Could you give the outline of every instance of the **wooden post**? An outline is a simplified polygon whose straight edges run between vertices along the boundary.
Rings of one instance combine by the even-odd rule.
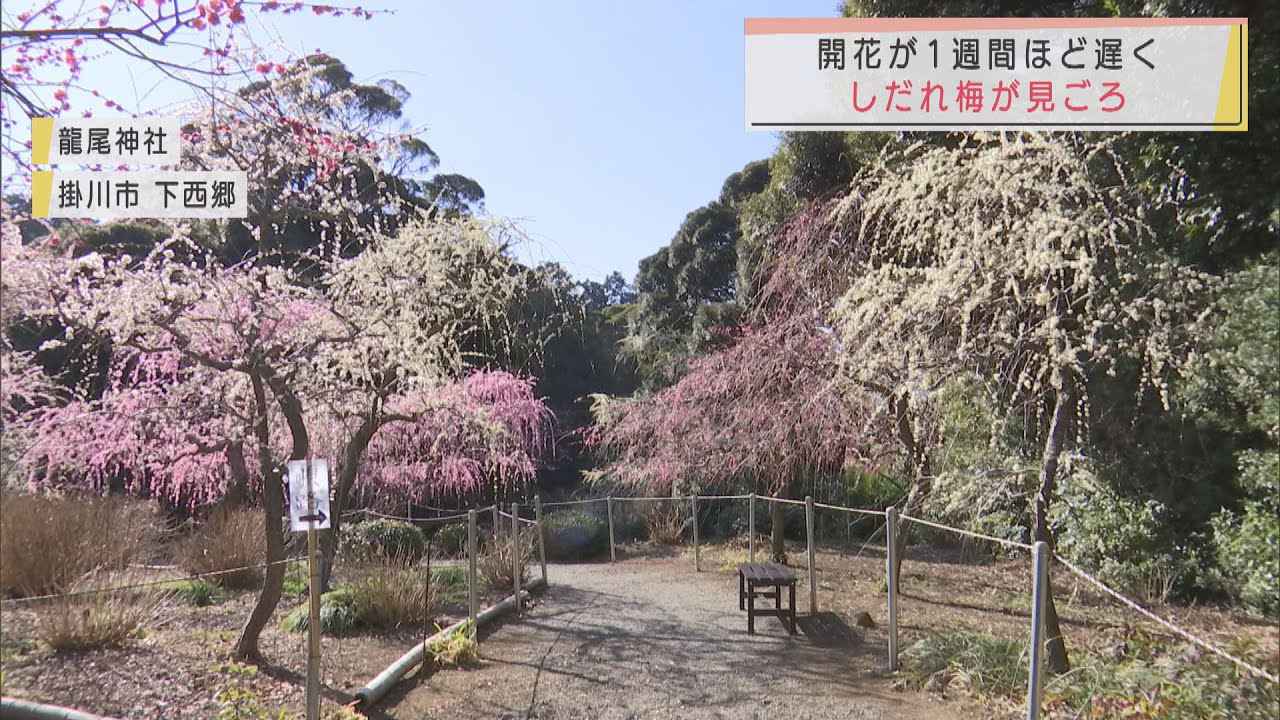
[[[1043,634],[1049,559],[1047,542],[1038,541],[1033,544],[1033,586],[1031,639],[1026,717],[1030,720],[1039,720],[1042,689],[1042,658],[1044,642]]]
[[[468,510],[468,530],[467,547],[468,569],[468,615],[474,631],[478,609],[477,562],[477,512],[473,510]]]
[[[614,528],[613,500],[611,496],[607,498],[607,509],[609,536],[610,556],[612,562],[616,561],[615,539]]]
[[[748,525],[749,545],[749,563],[755,563],[755,544],[756,540],[755,523],[755,503],[756,497],[755,493],[751,493],[749,497],[749,521]]]
[[[306,720],[320,720],[320,702],[319,681],[321,656],[320,633],[320,572],[317,549],[317,534],[314,528],[314,520],[308,520],[307,539],[308,555],[309,587],[308,656],[306,683]],[[306,458],[307,514],[312,517],[315,513],[315,500],[312,488],[312,458],[309,452]]]
[[[538,539],[538,545],[541,568],[541,575],[544,585],[547,581],[547,563],[545,547],[545,533],[543,523],[543,510],[540,495],[535,495],[535,517]]]
[[[891,506],[886,511],[886,536],[887,550],[886,554],[887,584],[889,668],[892,673],[898,669],[897,601],[897,575],[896,552],[897,518],[897,509]]]
[[[513,574],[514,604],[517,615],[522,611],[522,605],[520,596],[521,590],[521,574],[523,555],[519,540],[519,503],[511,503],[511,530],[513,558]]]
[[[699,535],[698,511],[697,496],[695,495],[690,498],[691,502],[693,547],[695,559],[695,572],[700,572],[700,558]]]
[[[810,615],[816,615],[818,611],[815,563],[814,503],[811,495],[805,497],[807,540],[807,554],[810,606]]]
[[[500,506],[500,502],[495,499],[495,502],[492,508],[492,530],[495,541],[499,538],[501,533]]]

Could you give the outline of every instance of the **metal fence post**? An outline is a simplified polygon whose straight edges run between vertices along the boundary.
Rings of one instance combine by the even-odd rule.
[[[468,568],[468,605],[469,619],[474,631],[478,609],[477,564],[477,512],[473,510],[468,510],[468,531],[467,546]]]
[[[511,529],[513,560],[513,573],[514,603],[517,614],[523,609],[520,596],[521,590],[521,580],[523,560],[523,550],[519,541],[519,503],[511,503]]]
[[[810,615],[816,615],[818,610],[816,576],[815,565],[815,547],[814,502],[811,495],[805,497],[807,540],[807,554],[810,606]]]
[[[897,509],[891,506],[885,511],[886,519],[886,568],[887,588],[889,669],[896,672],[898,665],[897,588],[897,551],[896,547],[897,527]]]
[[[749,562],[754,564],[755,558],[755,503],[756,497],[755,493],[751,493],[749,497],[749,516],[748,520],[749,550]]]
[[[1038,540],[1033,546],[1033,579],[1032,620],[1028,686],[1027,711],[1026,717],[1030,720],[1038,720],[1040,713],[1042,686],[1043,618],[1045,607],[1049,560],[1047,543]]]
[[[495,503],[492,507],[492,521],[493,535],[495,540],[500,537],[501,530],[500,511],[500,507],[501,503],[495,499]]]
[[[612,562],[616,561],[615,539],[614,528],[613,499],[610,495],[607,499],[607,509],[609,532],[610,558]]]
[[[543,510],[540,495],[535,495],[535,518],[538,537],[538,547],[541,566],[542,578],[544,585],[547,581],[547,565],[545,545],[545,535],[543,523]]]
[[[698,521],[698,511],[697,496],[695,495],[690,498],[691,502],[693,546],[695,561],[695,572],[700,572],[699,522]]]

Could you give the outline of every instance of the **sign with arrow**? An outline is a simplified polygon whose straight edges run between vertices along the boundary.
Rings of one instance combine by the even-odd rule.
[[[309,468],[307,460],[293,460],[288,463],[289,504],[290,530],[297,532],[302,532],[329,528],[329,471],[327,459],[312,459]]]

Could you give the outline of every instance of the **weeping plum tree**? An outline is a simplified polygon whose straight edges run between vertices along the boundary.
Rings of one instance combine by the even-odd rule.
[[[856,277],[851,271],[866,261],[869,249],[857,229],[861,219],[861,197],[857,193],[814,202],[784,223],[778,231],[766,237],[753,285],[756,289],[752,314],[755,323],[803,325],[831,332],[831,311]],[[897,464],[909,479],[904,510],[914,513],[923,503],[931,487],[932,461],[940,440],[931,386],[919,384],[905,385],[907,356],[887,356],[874,363],[858,363],[855,372],[848,372],[850,356],[839,352],[838,341],[828,345],[832,353],[829,384],[837,387],[848,403],[877,410],[871,425],[896,447]],[[897,562],[901,564],[909,534],[909,527],[897,534]]]
[[[111,338],[116,350],[109,389],[100,400],[83,400],[31,412],[33,442],[28,453],[35,485],[78,483],[101,489],[114,477],[127,477],[131,489],[193,506],[260,492],[267,526],[266,561],[282,560],[282,462],[320,452],[339,456],[332,509],[338,523],[367,445],[384,424],[425,422],[421,432],[435,430],[451,396],[440,392],[429,402],[420,399],[463,370],[460,342],[472,318],[508,303],[501,290],[510,279],[499,248],[479,220],[436,220],[408,223],[395,237],[376,241],[358,258],[329,265],[324,291],[301,281],[284,269],[247,264],[225,268],[212,262],[196,267],[170,261],[167,245],[139,263],[78,261],[48,289],[52,307],[74,332],[93,332]],[[538,443],[546,436],[519,415],[529,410],[504,383],[482,378],[471,383],[471,398],[491,399],[488,411]],[[257,636],[279,599],[283,565],[273,565],[235,651],[244,658],[257,656]],[[529,477],[530,455],[492,460],[508,472],[502,478]],[[370,266],[396,269],[394,275],[370,271]],[[489,447],[499,452],[511,450],[495,439]]]
[[[364,498],[388,508],[402,507],[405,502],[424,503],[444,497],[461,497],[489,489],[495,492],[532,483],[552,440],[553,416],[543,400],[535,394],[533,381],[504,371],[477,371],[460,380],[415,395],[396,397],[387,408],[390,415],[413,419],[388,423],[372,440],[355,478],[356,491]]]
[[[975,373],[992,389],[994,402],[1011,417],[1030,417],[1028,430],[1042,440],[1042,455],[1031,523],[1035,540],[1054,542],[1048,519],[1063,454],[1073,447],[1073,419],[1086,416],[1089,378],[1139,366],[1137,392],[1153,391],[1167,403],[1169,378],[1184,355],[1196,295],[1208,279],[1159,256],[1143,217],[1144,202],[1130,187],[1125,165],[1102,144],[1087,143],[1078,136],[1036,136],[972,140],[955,149],[911,147],[886,158],[862,177],[858,187],[866,188],[860,231],[868,251],[835,313],[846,369],[856,377],[885,365],[907,368],[898,388],[906,394],[950,374]],[[1050,668],[1061,672],[1069,668],[1066,650],[1051,592],[1046,615]]]
[[[831,335],[801,323],[775,323],[745,330],[728,349],[691,361],[687,374],[673,386],[653,394],[630,399],[597,399],[596,420],[588,441],[607,461],[595,474],[623,485],[655,492],[677,494],[697,489],[742,485],[784,496],[797,480],[840,471],[847,463],[861,461],[870,468],[882,460],[873,408],[851,403],[833,387],[836,358]],[[774,556],[781,556],[782,522],[774,515]]]

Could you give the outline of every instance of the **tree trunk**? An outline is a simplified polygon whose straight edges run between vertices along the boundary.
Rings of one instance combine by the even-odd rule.
[[[231,481],[226,492],[210,512],[210,517],[216,517],[244,507],[248,504],[249,496],[249,475],[242,442],[237,441],[228,444],[225,453],[231,476]]]
[[[259,448],[259,463],[263,481],[264,528],[267,566],[264,576],[264,583],[254,607],[242,630],[233,652],[235,658],[249,662],[260,662],[259,637],[281,599],[286,566],[281,562],[284,558],[284,538],[282,518],[284,513],[283,488],[279,470],[271,458],[267,399],[264,384],[264,374],[259,368],[249,372],[254,392],[256,416],[255,433]],[[276,380],[271,384],[290,429],[292,437],[291,459],[306,459],[309,448],[309,439],[302,416],[301,401],[281,382]]]
[[[771,553],[773,563],[786,564],[785,539],[784,533],[785,529],[784,504],[777,502],[771,502],[770,507],[771,541]],[[781,497],[780,493],[773,497]]]
[[[324,592],[329,590],[340,542],[342,516],[349,504],[349,498],[364,452],[380,424],[378,414],[376,408],[371,415],[367,416],[344,448],[342,461],[331,501],[330,514],[330,528],[319,533],[321,587]]]
[[[913,472],[913,478],[903,508],[902,514],[914,515],[918,513],[929,493],[931,482],[931,464],[928,450],[923,443],[916,435],[912,422],[910,396],[906,393],[891,400],[891,409],[896,419],[898,439],[908,456],[908,462]],[[896,528],[894,577],[896,581],[896,590],[901,591],[902,565],[906,551],[911,524],[900,522]]]
[[[1054,496],[1059,461],[1068,413],[1071,407],[1071,396],[1067,380],[1063,378],[1061,389],[1056,393],[1053,412],[1044,447],[1039,482],[1040,486],[1035,501],[1034,540],[1046,542],[1052,552],[1054,540],[1048,517],[1050,506]],[[1069,671],[1070,665],[1053,596],[1051,582],[1047,582],[1044,619],[1047,656],[1047,667],[1051,672],[1060,674]]]

